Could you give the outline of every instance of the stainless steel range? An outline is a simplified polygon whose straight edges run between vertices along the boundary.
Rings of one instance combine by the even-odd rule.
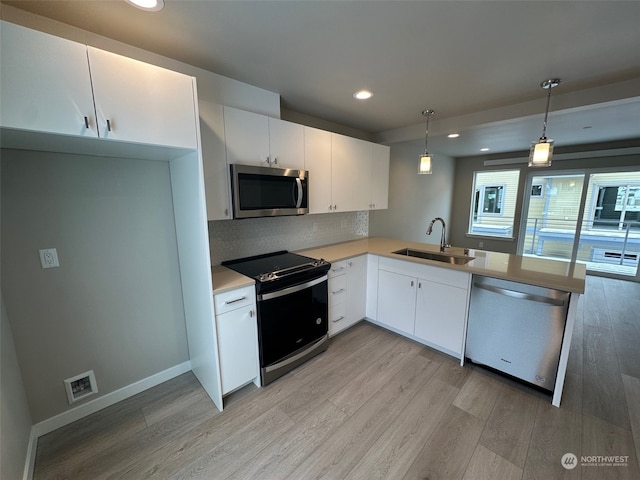
[[[331,264],[321,259],[316,259],[284,251],[223,262],[222,265],[254,279],[256,283],[258,328],[261,374],[261,382],[263,386],[270,383],[326,349],[328,338],[328,297],[327,274]]]

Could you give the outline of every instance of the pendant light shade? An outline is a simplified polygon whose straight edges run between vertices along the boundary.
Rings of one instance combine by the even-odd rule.
[[[419,167],[418,174],[432,174],[432,156],[428,152],[427,146],[428,146],[429,120],[430,116],[435,113],[433,110],[425,109],[427,110],[422,111],[422,115],[426,118],[425,147],[424,153],[419,156]]]
[[[530,153],[528,167],[546,167],[551,166],[551,161],[553,150],[553,146],[554,140],[546,138],[546,130],[549,107],[551,93],[551,89],[559,85],[561,79],[550,79],[542,82],[540,86],[547,91],[547,100],[542,135],[538,141],[532,143]]]
[[[431,155],[425,152],[425,153],[420,155],[419,172],[419,174],[431,174],[432,172],[432,159]]]

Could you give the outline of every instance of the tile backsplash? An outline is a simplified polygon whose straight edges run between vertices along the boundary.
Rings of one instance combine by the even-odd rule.
[[[282,250],[292,251],[356,239],[368,236],[369,228],[369,211],[337,213],[235,220],[212,221],[208,223],[211,264],[216,265],[223,261]]]

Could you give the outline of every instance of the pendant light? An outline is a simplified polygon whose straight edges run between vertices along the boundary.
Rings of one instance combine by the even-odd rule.
[[[547,90],[547,100],[542,135],[537,142],[532,142],[528,167],[546,167],[551,166],[551,159],[553,151],[553,146],[554,140],[546,138],[546,130],[550,99],[551,93],[551,89],[559,85],[561,80],[557,78],[543,81],[540,85],[542,88]]]
[[[432,174],[432,156],[428,152],[427,147],[428,143],[429,123],[429,117],[436,112],[432,111],[434,110],[427,109],[422,111],[422,115],[426,118],[425,147],[424,153],[420,155],[419,160],[419,174]]]

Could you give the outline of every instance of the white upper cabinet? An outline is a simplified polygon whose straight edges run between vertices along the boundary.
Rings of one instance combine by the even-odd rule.
[[[1,25],[1,51],[2,67],[0,71],[0,121],[2,127],[67,135],[98,137],[95,115],[86,46],[67,40],[3,21]]]
[[[224,107],[224,119],[227,159],[228,164],[237,164],[265,166],[280,168],[304,169],[304,139],[303,126],[266,116],[229,107]]]
[[[194,83],[192,77],[2,21],[2,68],[1,87],[2,127],[46,133],[92,137],[144,144],[175,147],[196,150],[198,146]]]
[[[333,207],[333,211],[360,211],[369,209],[371,194],[372,143],[338,134],[332,134],[332,182],[331,186]]]
[[[270,158],[268,117],[261,115],[224,106],[224,113],[225,138],[227,159],[227,164],[238,164],[268,166]]]
[[[331,186],[332,180],[331,175],[332,169],[331,148],[332,136],[330,132],[310,127],[304,127],[304,148],[305,168],[309,173],[309,213],[327,213],[332,211],[332,205]]]
[[[228,165],[226,161],[224,121],[223,109],[221,105],[200,100],[199,105],[201,143],[207,216],[207,220],[223,220],[232,218],[229,173]]]
[[[301,125],[273,118],[269,118],[270,159],[271,161],[271,166],[279,168],[287,168],[299,170],[304,169],[304,127]]]
[[[172,71],[91,47],[87,47],[91,73],[99,133],[102,138],[122,141],[196,149],[197,145],[193,82],[191,77]]]
[[[372,167],[371,171],[372,175],[371,186],[371,200],[370,209],[388,209],[389,178],[390,156],[390,147],[385,145],[373,144],[373,148]]]

